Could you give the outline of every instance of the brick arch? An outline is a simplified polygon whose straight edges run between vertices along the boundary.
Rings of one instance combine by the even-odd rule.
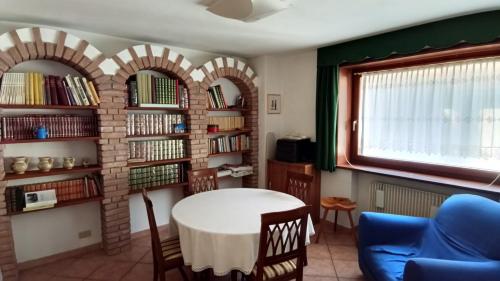
[[[225,78],[231,81],[237,86],[241,93],[245,98],[249,110],[241,113],[245,118],[245,126],[252,129],[249,134],[251,143],[251,150],[243,155],[244,162],[251,164],[254,170],[254,175],[243,177],[243,185],[250,187],[258,187],[258,89],[257,85],[258,79],[257,75],[253,69],[246,63],[236,58],[228,57],[219,57],[207,62],[198,69],[204,76],[199,75],[202,79],[200,82],[200,88],[203,93],[205,102],[206,103],[208,89],[213,82],[220,78]]]
[[[59,62],[74,68],[88,78],[94,81],[98,84],[99,80],[106,80],[105,76],[100,66],[105,59],[104,54],[86,40],[81,39],[74,35],[61,31],[47,28],[33,27],[13,30],[0,35],[0,76],[16,65],[23,62],[31,60],[51,60]]]

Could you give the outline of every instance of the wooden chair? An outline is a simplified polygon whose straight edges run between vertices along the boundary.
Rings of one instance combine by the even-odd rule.
[[[211,168],[207,169],[202,169],[198,170],[188,171],[188,182],[187,195],[192,195],[203,192],[210,191],[218,189],[217,170],[216,168]]]
[[[174,237],[163,240],[160,240],[160,238],[154,214],[152,201],[149,198],[145,189],[142,190],[143,199],[145,203],[147,212],[151,235],[154,270],[153,281],[157,281],[159,276],[159,281],[165,281],[165,272],[172,269],[177,268],[180,272],[184,281],[188,281],[189,280],[183,268],[184,266],[184,262],[181,251],[179,237]]]
[[[309,175],[288,171],[287,174],[286,185],[287,193],[296,197],[301,200],[306,204],[310,204],[310,198],[311,190],[313,183],[314,177]]]
[[[311,208],[310,206],[305,206],[289,211],[269,213],[261,215],[261,229],[259,250],[257,262],[249,278],[254,281],[273,280],[290,280],[294,279],[298,281],[303,281],[303,270],[305,254],[305,244],[308,218]]]

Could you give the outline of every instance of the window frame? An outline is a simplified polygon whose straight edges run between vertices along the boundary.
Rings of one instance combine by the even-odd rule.
[[[341,66],[341,77],[346,83],[339,93],[346,92],[348,97],[346,97],[348,109],[347,113],[345,149],[345,156],[348,160],[347,162],[353,164],[413,173],[479,182],[489,183],[497,177],[498,172],[475,169],[407,161],[396,160],[363,156],[358,154],[358,149],[359,129],[354,127],[354,122],[359,120],[360,83],[361,77],[359,73],[417,66],[479,58],[495,56],[500,56],[500,42],[477,46],[462,46],[439,51],[425,51],[415,55],[407,56],[403,56],[358,64]],[[338,158],[340,163],[345,162]],[[338,165],[345,166],[345,163]]]

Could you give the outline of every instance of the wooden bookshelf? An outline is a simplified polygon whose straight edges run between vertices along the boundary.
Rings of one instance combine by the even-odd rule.
[[[208,135],[224,135],[233,134],[246,133],[251,132],[251,129],[244,128],[244,129],[225,130],[224,130],[216,132],[208,132]]]
[[[90,165],[86,167],[80,166],[76,166],[71,169],[61,168],[54,168],[47,172],[44,172],[39,170],[27,171],[23,174],[7,173],[6,172],[4,180],[14,180],[30,178],[50,176],[67,174],[86,173],[90,173],[100,171],[101,167],[98,165]]]
[[[98,109],[98,106],[78,106],[58,105],[34,105],[14,104],[0,104],[0,108],[7,109],[54,109],[75,110],[93,110]]]
[[[8,215],[12,216],[17,215],[31,213],[43,211],[70,206],[82,204],[90,202],[100,201],[104,199],[104,197],[102,196],[95,196],[97,197],[84,198],[80,199],[70,200],[63,201],[56,203],[54,207],[50,208],[41,209],[24,212],[22,211],[8,213]]]
[[[246,108],[245,108],[208,108],[207,111],[212,112],[245,112],[250,110]]]
[[[156,107],[143,107],[127,106],[126,109],[132,111],[154,111],[152,110],[161,111],[170,111],[181,112],[185,112],[189,111],[189,108],[174,108]]]
[[[182,183],[178,183],[162,185],[151,187],[144,188],[149,192],[157,190],[168,189],[173,188],[189,186],[188,185],[187,181]],[[142,191],[142,189],[140,188],[136,189],[131,189],[129,192],[129,194],[134,194],[143,192]]]
[[[129,167],[148,166],[158,165],[167,164],[172,164],[186,162],[188,162],[192,159],[190,158],[176,158],[178,159],[174,159],[160,160],[154,161],[134,162],[130,162],[126,165]]]
[[[56,138],[36,139],[13,140],[4,140],[0,141],[0,144],[7,144],[28,143],[36,143],[55,142],[76,141],[98,141],[100,137],[98,136],[94,136],[90,137],[70,137]]]
[[[157,137],[186,137],[190,135],[189,131],[185,133],[180,133],[162,134],[158,134],[140,135],[127,135],[126,138],[140,138]]]
[[[242,154],[243,153],[249,152],[249,150],[244,150],[240,151],[224,152],[213,154],[209,154],[208,156],[209,158],[221,156],[230,155]]]

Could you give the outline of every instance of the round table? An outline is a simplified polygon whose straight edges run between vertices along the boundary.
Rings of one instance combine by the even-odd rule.
[[[198,272],[211,267],[216,275],[221,276],[229,273],[233,270],[238,270],[246,274],[251,272],[257,259],[260,234],[261,214],[271,212],[284,211],[300,207],[305,205],[302,201],[290,195],[284,193],[262,189],[246,188],[232,188],[200,193],[183,199],[172,208],[172,216],[176,223],[180,238],[181,248],[185,263],[191,266],[193,271]],[[312,221],[309,217],[306,241],[308,245],[310,235],[315,235]]]

